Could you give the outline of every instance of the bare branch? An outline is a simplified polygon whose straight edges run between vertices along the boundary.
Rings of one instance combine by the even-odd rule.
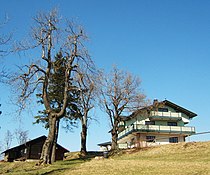
[[[11,80],[11,84],[13,83],[17,85],[17,90],[19,93],[18,104],[22,110],[25,106],[27,101],[33,98],[33,94],[39,94],[38,96],[44,108],[49,128],[49,135],[43,147],[41,158],[45,163],[51,162],[50,161],[49,155],[51,151],[51,145],[54,141],[56,130],[55,132],[56,124],[61,119],[67,116],[73,115],[77,116],[82,114],[86,115],[89,110],[93,108],[93,104],[91,100],[93,96],[91,94],[94,89],[94,84],[91,82],[90,86],[85,83],[90,81],[84,79],[80,82],[82,87],[82,92],[85,92],[86,96],[81,96],[81,101],[84,101],[85,109],[79,112],[74,111],[74,114],[68,111],[71,100],[73,95],[77,96],[78,88],[79,85],[76,83],[77,75],[80,74],[81,68],[87,69],[89,71],[94,68],[93,63],[85,47],[84,42],[87,38],[82,28],[78,25],[68,22],[66,28],[60,19],[56,10],[53,10],[49,13],[39,13],[34,19],[35,24],[29,39],[23,42],[17,42],[16,50],[21,51],[26,51],[34,49],[40,54],[35,59],[39,61],[24,66],[20,66],[18,73],[15,74]],[[57,99],[56,94],[52,97],[51,91],[54,76],[58,70],[62,72],[60,91],[58,92],[59,100]],[[56,57],[59,52],[61,56],[57,59],[63,64],[56,65]],[[75,101],[75,105],[77,105]]]
[[[130,114],[141,107],[145,105],[144,100],[145,102],[145,96],[141,91],[139,87],[140,87],[140,81],[138,77],[133,76],[129,73],[120,70],[115,67],[114,66],[111,72],[108,76],[104,76],[103,81],[101,87],[102,87],[101,92],[101,105],[105,110],[109,118],[109,121],[112,127],[111,133],[112,135],[112,149],[116,149],[117,145],[117,140],[119,125],[120,120],[121,122],[121,116],[124,115],[128,115]]]
[[[15,132],[15,136],[17,140],[18,144],[21,144],[19,145],[26,143],[28,139],[28,131],[24,131],[20,128],[18,129],[16,129]]]
[[[5,140],[5,148],[6,150],[10,148],[11,143],[13,139],[13,135],[8,129],[5,135],[4,142]]]
[[[0,56],[6,56],[9,52],[8,46],[7,46],[10,42],[12,39],[13,34],[11,33],[8,33],[4,34],[0,34],[0,47],[1,45],[0,52]],[[9,17],[6,15],[3,21],[3,22],[0,23],[0,29],[4,27],[6,26],[4,25],[7,25],[9,21]]]

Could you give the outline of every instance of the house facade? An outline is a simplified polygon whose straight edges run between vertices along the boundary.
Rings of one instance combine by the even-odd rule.
[[[166,100],[158,102],[158,100],[154,100],[153,105],[144,108],[136,111],[128,117],[122,117],[122,121],[120,123],[120,131],[118,134],[118,142],[119,148],[125,148],[140,147],[153,146],[163,144],[176,143],[181,142],[185,142],[186,138],[191,135],[195,134],[195,127],[189,126],[188,127],[189,121],[198,115],[193,112],[188,110],[170,101]]]
[[[4,155],[4,161],[11,162],[15,160],[36,160],[40,159],[42,148],[44,143],[46,139],[46,136],[42,136],[37,138],[36,138],[27,142],[26,143],[9,149],[1,153],[5,154]],[[61,146],[62,145],[57,144],[56,147],[56,160],[63,160],[64,156],[64,153],[69,152],[69,151]]]

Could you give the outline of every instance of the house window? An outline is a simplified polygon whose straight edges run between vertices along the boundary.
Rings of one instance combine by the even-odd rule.
[[[146,136],[146,142],[155,142],[155,136]]]
[[[177,126],[177,122],[168,122],[168,126]]]
[[[168,112],[168,108],[158,108],[158,111],[161,112]]]
[[[169,143],[178,143],[178,137],[172,137],[170,138],[169,139]]]
[[[155,125],[155,121],[145,121],[145,125]]]

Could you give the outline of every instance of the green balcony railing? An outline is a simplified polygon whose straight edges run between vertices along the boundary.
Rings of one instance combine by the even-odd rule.
[[[163,112],[155,111],[151,111],[150,116],[151,121],[152,119],[156,120],[158,119],[163,120],[167,119],[166,120],[170,119],[168,120],[181,120],[182,118],[182,113],[170,112]]]
[[[120,139],[125,136],[131,134],[133,132],[146,132],[167,133],[184,134],[190,135],[195,134],[195,127],[187,126],[171,126],[153,125],[148,125],[134,124],[129,126],[124,130],[118,134],[118,139]]]

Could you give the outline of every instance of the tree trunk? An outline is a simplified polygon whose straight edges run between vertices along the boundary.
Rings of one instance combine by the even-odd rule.
[[[117,150],[118,148],[117,137],[118,139],[118,123],[116,119],[115,119],[113,128],[112,129],[111,133],[112,137],[111,150],[114,151],[112,150]]]
[[[111,131],[112,137],[111,150],[117,150],[118,148],[117,140],[118,136],[116,129],[115,132],[113,127],[112,133]]]
[[[85,155],[86,155],[87,151],[86,147],[87,135],[87,123],[82,120],[81,119],[82,124],[81,139],[81,148],[80,152]]]
[[[56,118],[51,116],[49,116],[49,131],[48,136],[43,146],[41,155],[40,159],[39,164],[51,164],[51,160],[52,148],[55,137],[56,125]]]
[[[56,122],[56,123],[55,138],[53,142],[52,151],[51,159],[51,163],[55,162],[56,160],[56,148],[58,136],[59,128],[59,124],[60,120],[58,119]]]

